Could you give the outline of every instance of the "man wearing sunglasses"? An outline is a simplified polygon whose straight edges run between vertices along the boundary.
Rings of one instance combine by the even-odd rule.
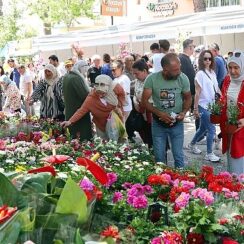
[[[220,54],[220,49],[218,44],[216,43],[214,43],[209,46],[209,49],[213,55],[215,60],[215,71],[217,78],[218,83],[220,90],[222,87],[222,86],[224,79],[227,74],[227,68],[225,60]]]

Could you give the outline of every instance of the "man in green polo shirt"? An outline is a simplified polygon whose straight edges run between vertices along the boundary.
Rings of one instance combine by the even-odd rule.
[[[155,158],[156,162],[166,162],[166,142],[168,137],[170,138],[172,151],[175,163],[175,167],[184,167],[184,156],[183,152],[184,132],[183,120],[186,112],[190,109],[191,103],[190,83],[186,75],[181,72],[180,65],[180,61],[178,57],[175,53],[169,53],[162,58],[161,63],[163,70],[148,76],[145,82],[144,89],[142,97],[142,101],[146,109],[152,112],[153,116],[152,130],[153,146]],[[152,95],[153,103],[152,105],[148,100]]]

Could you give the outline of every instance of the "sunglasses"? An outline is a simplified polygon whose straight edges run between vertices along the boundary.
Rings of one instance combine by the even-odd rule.
[[[204,61],[208,61],[207,60],[211,61],[212,60],[211,56],[210,58],[208,57],[204,57]]]
[[[233,57],[240,57],[241,56],[241,52],[237,52],[235,53],[231,53],[230,52],[229,57],[235,56]]]

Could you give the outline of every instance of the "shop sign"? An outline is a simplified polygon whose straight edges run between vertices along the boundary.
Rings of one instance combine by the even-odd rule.
[[[174,15],[175,11],[178,7],[178,5],[177,3],[172,1],[169,1],[167,2],[150,3],[147,5],[147,9],[155,14],[156,17],[165,17]]]
[[[102,0],[101,9],[101,15],[110,16],[122,16],[126,14],[126,7],[127,1],[125,0]]]

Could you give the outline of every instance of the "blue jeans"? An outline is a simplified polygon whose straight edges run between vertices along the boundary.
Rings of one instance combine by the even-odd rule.
[[[207,154],[212,153],[213,143],[216,131],[215,126],[215,125],[210,122],[210,112],[206,109],[200,106],[198,106],[199,111],[200,115],[200,125],[198,129],[191,142],[192,145],[196,144],[202,136],[207,132]]]
[[[184,155],[183,151],[184,133],[184,129],[183,122],[178,122],[175,126],[168,128],[162,126],[159,122],[154,119],[153,118],[152,127],[152,134],[153,144],[154,154],[156,162],[166,162],[166,144],[168,136],[170,138],[171,146],[172,153],[175,161],[175,167],[181,168],[184,167]]]

